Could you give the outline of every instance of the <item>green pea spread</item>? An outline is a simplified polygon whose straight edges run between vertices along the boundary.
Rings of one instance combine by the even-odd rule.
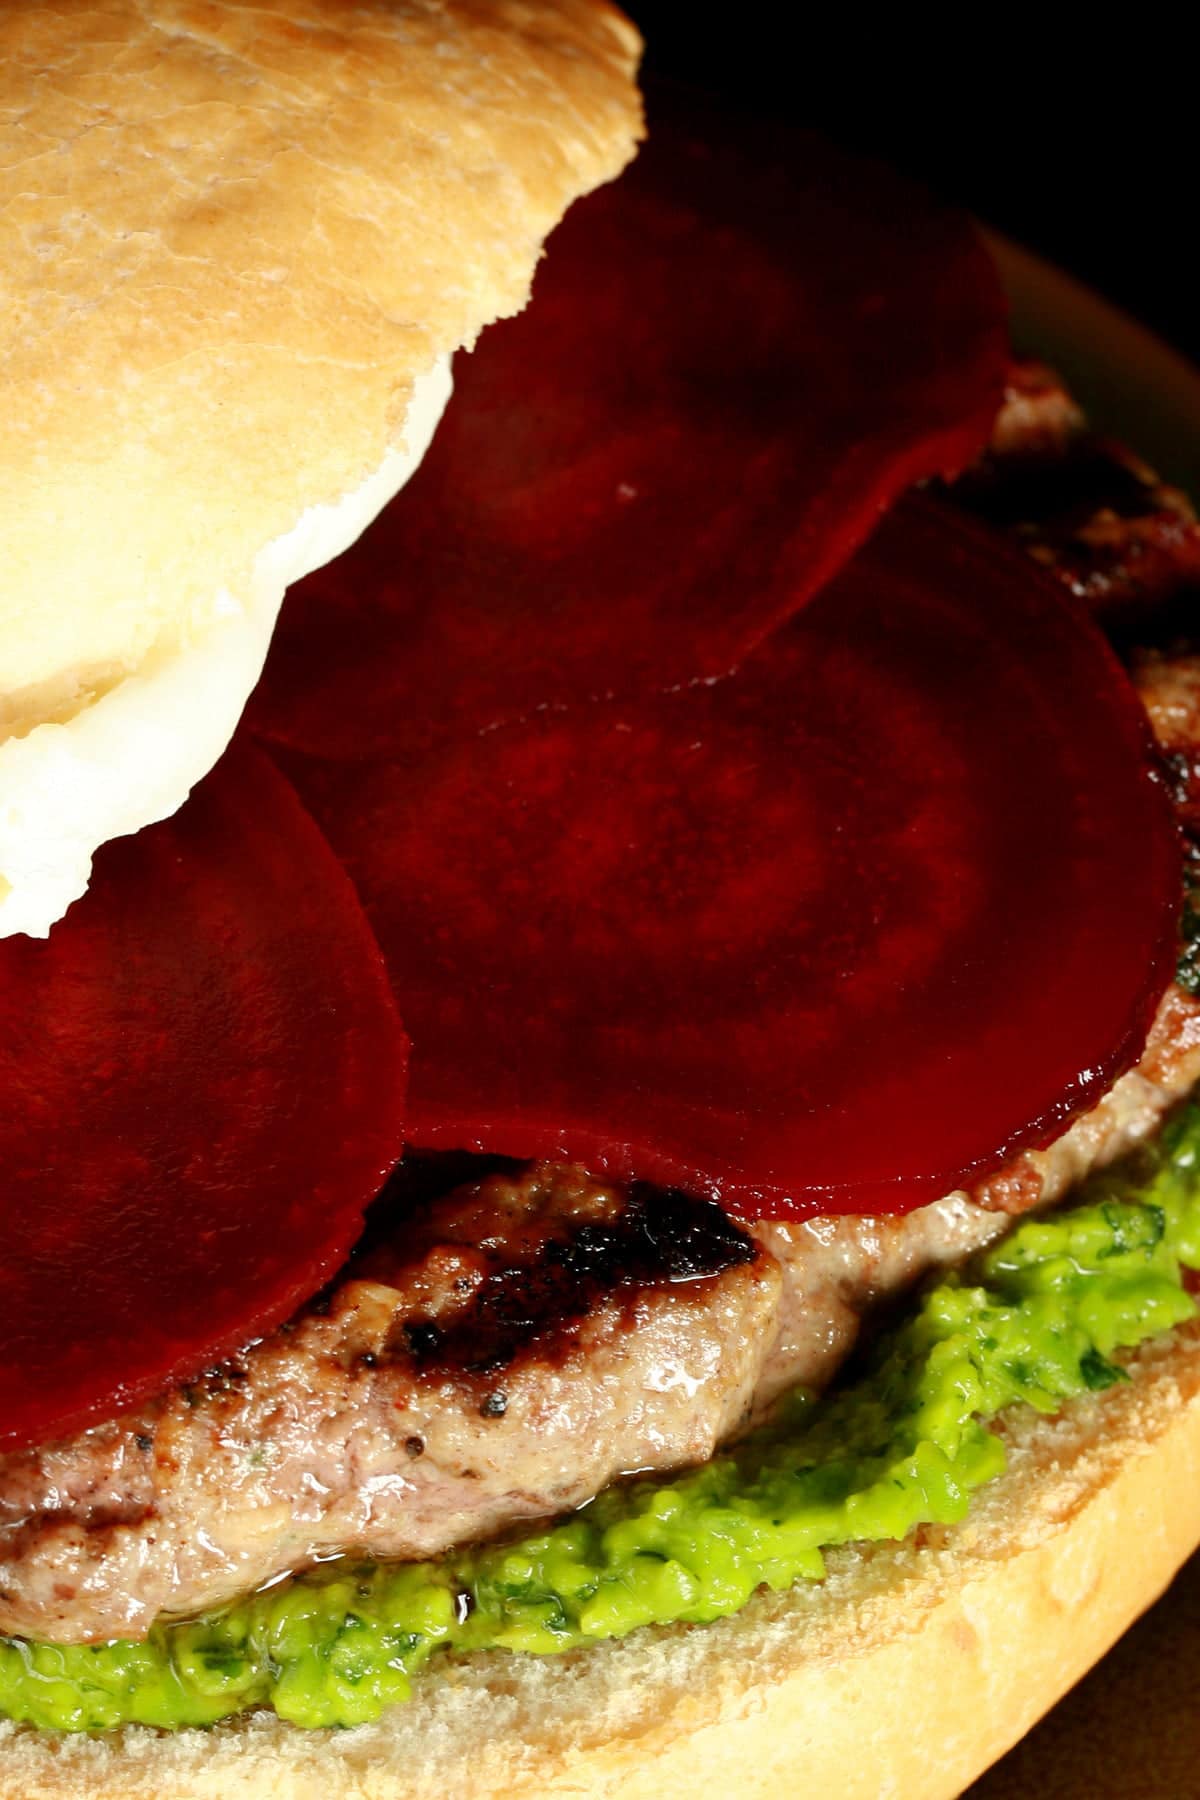
[[[408,1696],[413,1675],[440,1653],[501,1649],[548,1654],[617,1637],[651,1622],[710,1621],[737,1611],[762,1584],[775,1589],[823,1576],[823,1549],[852,1541],[900,1539],[919,1524],[962,1520],[972,1491],[1002,1471],[1005,1448],[985,1422],[1017,1402],[1051,1414],[1070,1398],[1126,1379],[1115,1354],[1197,1315],[1181,1272],[1200,1268],[1200,1106],[1192,1105],[1169,1124],[1154,1151],[1089,1183],[1071,1207],[1020,1224],[972,1263],[924,1290],[851,1379],[820,1400],[796,1393],[776,1421],[707,1465],[674,1478],[632,1480],[615,1486],[564,1522],[534,1535],[411,1565],[332,1563],[195,1621],[159,1624],[146,1641],[71,1647],[0,1638],[0,1711],[42,1727],[90,1731],[132,1722],[170,1728],[203,1724],[261,1705],[302,1726],[356,1725]]]

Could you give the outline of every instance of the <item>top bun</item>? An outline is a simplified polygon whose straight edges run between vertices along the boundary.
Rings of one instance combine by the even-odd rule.
[[[170,796],[144,774],[190,727],[160,742],[161,721],[129,751],[129,714],[102,710],[129,681],[151,678],[263,604],[263,594],[344,546],[405,476],[447,392],[443,357],[524,303],[543,240],[570,202],[622,168],[640,133],[636,31],[602,0],[214,0],[13,0],[0,10],[0,363],[4,381],[0,433],[0,930],[44,930],[82,886],[94,844],[173,809],[222,747],[184,755]],[[256,678],[270,622],[234,675],[213,675],[214,690]],[[304,544],[262,562],[300,524]],[[329,521],[349,496],[351,520]],[[132,735],[155,709],[142,704]]]

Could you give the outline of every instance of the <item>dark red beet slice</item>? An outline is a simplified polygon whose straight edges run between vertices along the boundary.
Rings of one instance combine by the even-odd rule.
[[[961,467],[983,443],[1002,392],[1007,346],[998,280],[964,217],[927,199],[889,171],[849,157],[814,136],[738,126],[725,115],[683,126],[661,117],[633,168],[617,183],[577,206],[554,235],[525,315],[491,329],[456,365],[457,391],[421,471],[353,551],[299,585],[289,598],[251,716],[257,729],[280,742],[325,755],[391,754],[596,694],[632,695],[727,671],[844,561],[892,498],[917,479]]]
[[[577,1158],[593,1169],[710,1189],[747,1215],[908,1209],[1051,1134],[1135,1059],[1171,968],[1180,880],[1174,829],[1133,693],[1100,635],[1051,580],[988,532],[927,503],[904,502],[831,587],[727,680],[638,703],[604,703],[538,718],[395,764],[302,763],[301,786],[357,883],[388,959],[414,1045],[409,1130],[416,1144]]]
[[[338,1266],[361,1229],[361,1215],[401,1148],[406,1047],[378,952],[349,883],[285,781],[257,751],[230,753],[174,819],[102,850],[91,889],[43,944],[15,938],[0,944],[0,1168],[0,1447],[47,1440],[196,1372],[278,1324]]]

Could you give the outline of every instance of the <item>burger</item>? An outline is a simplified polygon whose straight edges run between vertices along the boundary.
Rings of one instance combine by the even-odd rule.
[[[727,1793],[955,1794],[1027,1727],[1157,1593],[1195,1544],[1200,1362],[1192,1272],[1200,1268],[1200,1006],[1190,848],[1199,824],[1200,667],[1180,636],[1197,533],[1188,508],[1125,451],[1097,442],[1054,377],[1011,358],[997,276],[967,220],[829,144],[662,94],[640,136],[635,31],[606,5],[113,2],[6,9],[0,28],[8,106],[4,533],[0,1118],[0,1793],[44,1795]]]

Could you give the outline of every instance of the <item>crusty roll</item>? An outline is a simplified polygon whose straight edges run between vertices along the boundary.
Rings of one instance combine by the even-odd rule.
[[[966,1524],[927,1531],[922,1542],[837,1552],[825,1582],[758,1598],[741,1615],[707,1627],[653,1629],[560,1659],[490,1653],[421,1676],[413,1701],[354,1731],[305,1733],[264,1714],[173,1736],[131,1729],[110,1737],[55,1739],[11,1726],[0,1728],[0,1800],[215,1800],[234,1795],[278,1800],[548,1800],[550,1796],[606,1796],[621,1800],[694,1800],[698,1793],[768,1800],[793,1792],[855,1800],[950,1800],[1030,1727],[1160,1592],[1200,1537],[1200,1328],[1143,1346],[1132,1364],[1134,1379],[1045,1420],[1027,1410],[1007,1415],[1010,1469],[976,1495]]]
[[[283,585],[344,547],[411,471],[447,395],[446,355],[525,302],[542,242],[571,200],[619,171],[640,133],[635,30],[602,0],[160,0],[9,0],[0,10],[0,929],[43,932],[83,888],[95,845],[174,809],[223,748],[260,667]]]

